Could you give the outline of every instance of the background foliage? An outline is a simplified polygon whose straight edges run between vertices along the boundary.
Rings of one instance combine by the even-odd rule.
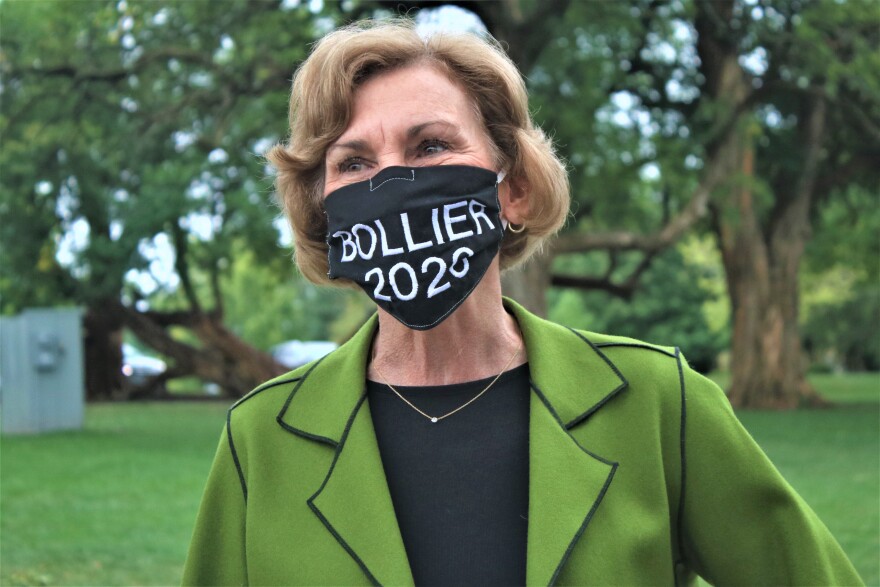
[[[206,361],[236,362],[223,348],[201,357],[218,342],[201,336],[198,325],[213,319],[248,344],[262,350],[286,339],[345,338],[370,309],[354,292],[317,292],[291,269],[288,235],[272,198],[271,173],[261,158],[267,147],[284,138],[289,77],[311,42],[334,27],[360,17],[391,15],[397,6],[420,3],[287,1],[49,2],[2,2],[2,151],[0,155],[0,312],[13,314],[26,306],[73,303],[106,310],[116,303],[167,328],[166,338],[189,343],[193,354],[177,357],[178,347],[158,339],[145,341],[187,374],[215,377],[198,369]],[[498,3],[451,2],[474,10],[502,35],[516,29],[530,33],[508,45],[527,77],[534,113],[569,164],[574,204],[564,235],[600,235],[617,230],[648,235],[686,210],[712,164],[713,142],[732,106],[725,96],[710,95],[697,29],[709,13],[701,0],[640,1],[629,3],[524,0],[504,8]],[[859,162],[878,151],[878,15],[869,2],[734,1],[726,30],[742,71],[756,91],[741,120],[755,144],[756,175],[727,177],[728,185],[749,187],[761,222],[770,222],[786,181],[800,172],[800,95],[811,92],[833,102],[818,191],[810,210],[813,235],[800,279],[805,347],[820,369],[860,369],[880,366],[880,340],[871,327],[880,323],[878,173]],[[549,262],[549,272],[571,276],[601,275],[581,288],[550,288],[546,313],[567,324],[681,346],[696,364],[708,369],[731,340],[724,268],[717,253],[716,223],[740,222],[722,195],[711,203],[719,212],[692,223],[688,237],[665,252],[594,250],[562,254]],[[425,26],[483,26],[474,16],[447,6],[412,14]],[[139,324],[129,312],[109,326]]]

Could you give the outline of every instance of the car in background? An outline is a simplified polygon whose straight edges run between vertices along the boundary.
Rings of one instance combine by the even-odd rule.
[[[270,352],[275,360],[288,368],[293,369],[312,361],[318,359],[335,350],[339,346],[335,343],[330,341],[308,341],[290,340],[271,347]]]
[[[128,383],[133,386],[139,386],[143,384],[150,378],[165,372],[167,366],[165,362],[157,358],[146,355],[130,344],[124,343],[122,346],[123,358],[122,372]]]

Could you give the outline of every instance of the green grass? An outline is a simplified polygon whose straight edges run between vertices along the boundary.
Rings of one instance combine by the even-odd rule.
[[[880,373],[852,373],[848,374],[811,374],[808,378],[822,396],[834,404],[833,408],[779,412],[743,410],[737,412],[738,417],[788,481],[817,513],[841,545],[869,586],[880,586]],[[712,373],[711,378],[723,388],[729,383],[728,373]]]
[[[880,585],[880,406],[875,404],[862,406],[854,405],[825,410],[809,410],[775,413],[751,411],[738,412],[739,418],[788,481],[816,512],[837,539],[868,585]]]
[[[822,396],[833,402],[848,403],[875,403],[880,402],[880,373],[863,372],[857,373],[833,374],[835,373],[809,374],[808,379]],[[714,372],[708,375],[713,380],[725,390],[730,382],[729,372]]]
[[[191,533],[198,503],[222,427],[227,402],[226,403],[102,404],[88,406],[85,430],[31,437],[3,437],[0,467],[0,533],[0,585],[178,585],[186,549]]]
[[[197,508],[228,403],[222,402],[101,404],[87,406],[86,430],[33,437],[7,437],[0,440],[0,510],[0,585],[170,585],[178,583]],[[819,375],[811,378],[825,396],[842,404],[831,409],[771,413],[744,411],[738,415],[789,481],[813,507],[841,543],[868,585],[880,585],[880,387],[877,376],[847,375]]]

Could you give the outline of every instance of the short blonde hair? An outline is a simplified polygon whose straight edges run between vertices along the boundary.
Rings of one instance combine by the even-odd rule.
[[[526,191],[530,208],[521,233],[505,232],[500,252],[500,267],[505,270],[524,261],[563,225],[569,208],[569,188],[566,170],[545,134],[534,124],[528,110],[528,97],[521,74],[494,39],[467,33],[455,34],[441,33],[422,39],[409,19],[389,21],[362,21],[329,33],[318,42],[294,75],[289,113],[290,135],[288,142],[274,146],[266,156],[276,170],[276,195],[293,231],[296,263],[304,276],[316,284],[334,284],[328,278],[327,221],[323,206],[324,163],[327,149],[346,130],[351,117],[355,91],[368,78],[390,70],[419,63],[431,64],[461,87],[474,106],[490,140],[499,169],[506,169],[509,180]]]

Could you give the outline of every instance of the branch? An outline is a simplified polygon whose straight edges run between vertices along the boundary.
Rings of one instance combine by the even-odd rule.
[[[175,326],[183,326],[192,327],[197,323],[199,316],[195,313],[189,310],[181,311],[164,312],[149,310],[150,311],[139,312],[139,314],[147,318],[157,325],[162,327]]]
[[[598,290],[605,291],[612,295],[626,300],[630,300],[634,292],[625,286],[616,284],[603,277],[588,277],[557,274],[551,275],[551,285],[558,287],[567,287],[585,290]]]
[[[706,214],[711,193],[720,181],[721,177],[720,168],[722,167],[717,158],[710,163],[711,168],[708,172],[706,179],[700,184],[686,207],[669,221],[659,230],[652,234],[645,235],[627,231],[615,231],[603,233],[575,233],[561,236],[550,244],[553,255],[583,252],[602,249],[617,250],[639,250],[649,253],[655,253],[673,244],[692,226]]]
[[[809,201],[812,197],[816,181],[817,172],[822,155],[823,140],[825,135],[827,116],[827,102],[823,96],[810,98],[807,119],[802,131],[803,140],[807,147],[803,165],[804,170],[796,187],[797,198]]]
[[[200,351],[194,347],[175,339],[166,331],[165,326],[175,323],[162,324],[153,318],[164,315],[157,312],[141,313],[134,309],[120,304],[126,326],[145,344],[164,355],[175,358],[173,368],[178,372],[190,374],[194,372],[196,360]],[[166,313],[165,317],[179,316],[183,313]],[[183,325],[189,324],[179,322]]]
[[[641,37],[638,44],[632,51],[627,59],[630,65],[629,69],[622,73],[623,77],[612,84],[607,90],[608,95],[620,91],[627,91],[637,95],[645,107],[680,112],[684,117],[689,119],[698,110],[702,93],[689,102],[674,101],[669,98],[665,89],[665,85],[673,68],[661,63],[655,63],[647,61],[641,55],[648,45],[648,38],[657,9],[662,3],[658,0],[652,0],[640,13],[640,20],[644,33]],[[656,92],[660,98],[652,99],[645,93],[631,83],[634,77],[640,73],[647,74],[651,80],[650,89]]]
[[[220,284],[220,269],[216,260],[211,264],[210,278],[210,282],[213,299],[213,307],[212,312],[218,320],[222,320],[224,311],[223,299]]]
[[[679,213],[668,220],[658,231],[647,235],[626,231],[618,231],[591,234],[575,233],[561,236],[550,244],[551,255],[591,251],[600,249],[623,250],[640,250],[646,253],[655,253],[673,244],[698,221],[706,215],[711,195],[719,184],[731,173],[730,162],[736,160],[739,133],[737,125],[748,109],[746,105],[750,103],[750,96],[746,96],[731,112],[727,118],[716,125],[717,130],[713,131],[707,146],[708,162],[700,182],[687,204]]]
[[[609,264],[603,278],[610,279],[614,272],[617,268],[619,259],[619,251],[613,250],[608,251],[609,260]]]
[[[137,73],[145,69],[152,63],[169,59],[176,59],[181,61],[203,65],[217,72],[221,72],[211,57],[206,53],[182,47],[164,47],[143,54],[128,67],[106,70],[85,70],[68,64],[64,64],[52,67],[29,67],[12,70],[12,74],[17,73],[39,75],[67,77],[83,81],[95,81],[118,82],[124,80],[130,75]]]
[[[558,19],[563,17],[571,4],[571,0],[542,0],[532,12],[524,17],[522,22],[511,22],[511,27],[506,38],[499,38],[508,45],[508,54],[515,62],[522,75],[528,76],[544,50],[557,35],[557,27],[553,25]]]
[[[840,100],[848,112],[854,116],[862,127],[875,142],[880,142],[880,127],[875,120],[864,111],[855,101],[845,98]]]
[[[527,17],[526,22],[520,23],[521,32],[525,32],[535,23],[544,23],[545,20],[553,16],[562,16],[567,10],[572,0],[545,0],[539,2],[533,12]]]
[[[173,123],[177,121],[181,112],[195,104],[198,105],[200,100],[205,99],[205,104],[209,103],[211,98],[215,97],[217,91],[213,89],[205,89],[203,90],[194,90],[186,92],[183,98],[172,104],[168,107],[157,111],[151,116],[143,118],[139,126],[140,134],[144,135],[152,129],[162,129],[165,124],[170,122]]]
[[[552,25],[554,19],[562,16],[568,8],[572,0],[541,0],[531,12],[525,15],[521,9],[522,2],[518,0],[506,0],[502,2],[491,2],[476,0],[380,0],[377,5],[404,13],[417,9],[429,9],[441,6],[455,6],[471,12],[481,20],[490,34],[504,45],[510,58],[514,61],[523,75],[527,75],[540,54],[557,32]]]
[[[621,283],[615,283],[611,278],[612,268],[601,277],[591,276],[578,276],[559,274],[551,275],[551,285],[559,287],[569,287],[588,290],[601,290],[627,301],[631,300],[639,285],[640,278],[650,266],[656,254],[652,252],[644,255],[639,264],[627,278]],[[616,256],[612,255],[611,260],[616,266]]]
[[[819,177],[816,184],[815,191],[818,196],[822,196],[841,186],[848,184],[854,177],[861,172],[872,170],[876,169],[876,162],[877,154],[869,152],[855,153],[852,158],[845,163],[834,166],[831,171]]]
[[[201,313],[202,309],[191,280],[190,276],[187,252],[188,252],[187,233],[181,229],[177,222],[172,221],[170,224],[175,251],[175,268],[181,281],[185,295],[194,313]]]

